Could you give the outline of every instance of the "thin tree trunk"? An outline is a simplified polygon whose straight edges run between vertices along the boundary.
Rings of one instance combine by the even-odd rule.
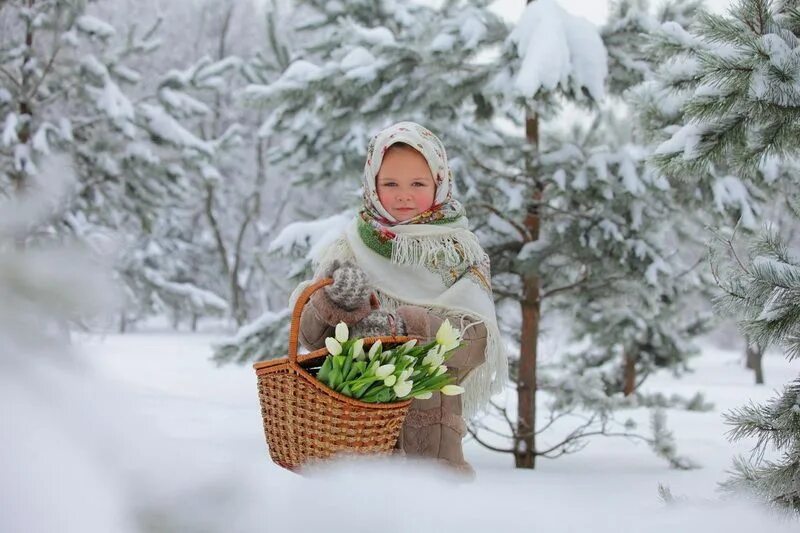
[[[630,350],[626,350],[624,355],[623,378],[623,392],[626,397],[632,394],[636,388],[636,357]]]
[[[750,343],[748,338],[746,354],[746,367],[753,370],[755,374],[755,384],[764,384],[763,365],[762,366],[763,352],[761,347],[756,344]]]
[[[517,468],[535,468],[536,449],[535,434],[536,410],[538,337],[540,318],[540,278],[537,272],[528,272],[523,274],[523,298],[521,302],[522,323],[520,357],[517,385],[518,401],[518,417],[514,448],[515,464]],[[539,208],[542,198],[542,188],[537,180],[524,224],[531,241],[539,240],[541,222]],[[531,111],[526,111],[526,137],[529,144],[538,147],[539,139],[538,116]],[[535,171],[532,153],[526,161],[526,170],[532,178]]]

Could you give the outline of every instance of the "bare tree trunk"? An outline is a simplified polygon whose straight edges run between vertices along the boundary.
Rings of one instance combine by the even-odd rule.
[[[537,271],[523,274],[523,298],[521,302],[522,325],[519,369],[517,381],[518,405],[518,417],[514,448],[515,464],[517,468],[535,468],[536,449],[535,434],[536,411],[538,337],[540,320],[540,278]],[[539,239],[541,221],[539,208],[542,198],[542,188],[537,179],[524,224],[531,242]],[[526,137],[529,144],[538,147],[539,139],[538,115],[528,109],[526,113]],[[526,170],[532,178],[535,171],[532,153],[526,161]]]
[[[749,338],[746,337],[747,344],[746,355],[746,368],[754,370],[755,376],[755,384],[764,384],[763,368],[762,363],[763,355],[763,351],[759,345],[750,342]]]
[[[636,358],[634,353],[630,350],[626,350],[624,354],[623,379],[623,392],[626,397],[632,394],[636,388]]]

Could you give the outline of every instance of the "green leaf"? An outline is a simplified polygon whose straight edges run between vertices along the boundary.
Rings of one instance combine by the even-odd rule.
[[[342,376],[348,376],[353,363],[353,358],[352,353],[348,353],[345,357],[345,358],[341,372]]]
[[[325,360],[317,375],[317,379],[327,384],[328,377],[332,368],[332,361],[329,355]]]

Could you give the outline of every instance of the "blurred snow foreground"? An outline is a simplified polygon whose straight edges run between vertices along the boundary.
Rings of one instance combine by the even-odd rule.
[[[271,466],[264,451],[258,457],[215,448],[214,442],[176,440],[137,413],[132,392],[95,374],[69,346],[69,328],[116,306],[116,288],[98,255],[63,244],[46,248],[26,243],[25,236],[71,186],[63,164],[43,182],[57,185],[45,192],[32,187],[13,212],[8,203],[0,204],[0,403],[4,407],[0,425],[0,532],[154,532],[345,531],[483,531],[490,527],[516,531],[662,531],[703,532],[711,528],[743,531],[766,526],[775,532],[790,531],[791,524],[769,522],[762,511],[749,503],[733,501],[663,506],[653,497],[643,497],[647,505],[633,505],[609,491],[573,487],[569,477],[540,479],[535,472],[489,470],[474,484],[460,485],[438,467],[402,459],[345,458],[310,470],[304,478]],[[566,490],[575,495],[574,501],[557,496]]]

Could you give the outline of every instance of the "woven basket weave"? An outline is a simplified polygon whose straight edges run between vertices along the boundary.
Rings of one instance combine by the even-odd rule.
[[[293,310],[287,357],[255,363],[263,424],[270,455],[275,464],[297,472],[302,466],[329,458],[335,454],[389,454],[393,449],[412,400],[388,403],[366,403],[335,392],[319,381],[310,370],[321,365],[328,353],[326,348],[298,356],[297,351],[301,312],[314,291],[332,283],[333,279],[327,278],[314,283],[301,293]],[[379,340],[387,347],[407,342],[412,337],[366,337],[364,345],[368,347]]]

